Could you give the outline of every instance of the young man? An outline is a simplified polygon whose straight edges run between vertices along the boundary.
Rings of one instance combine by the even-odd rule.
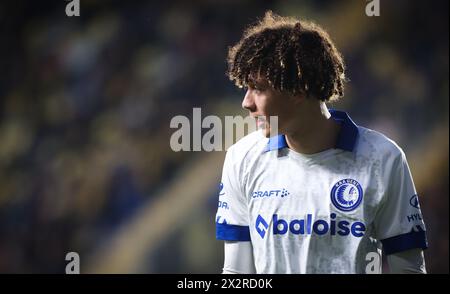
[[[216,218],[217,238],[225,241],[224,273],[374,273],[381,271],[381,247],[386,255],[392,273],[426,273],[423,251],[427,246],[425,229],[416,192],[404,153],[394,142],[378,132],[356,125],[345,112],[328,110],[325,103],[342,97],[345,79],[343,60],[327,34],[315,24],[277,16],[268,11],[263,20],[246,30],[241,40],[228,51],[229,77],[237,86],[248,88],[242,104],[263,128],[263,132],[253,132],[228,149],[223,169],[219,207]],[[278,116],[278,131],[270,122],[270,116]],[[277,130],[280,135],[270,136]]]

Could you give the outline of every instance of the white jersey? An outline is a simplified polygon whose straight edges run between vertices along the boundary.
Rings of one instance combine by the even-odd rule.
[[[216,237],[221,240],[242,241],[252,241],[256,273],[364,273],[368,262],[366,258],[371,251],[380,254],[381,247],[387,255],[414,248],[427,248],[425,227],[419,205],[418,198],[404,153],[395,143],[378,132],[355,125],[345,112],[329,110],[333,119],[341,123],[341,130],[335,148],[311,155],[300,154],[288,148],[283,134],[267,139],[258,131],[250,134],[228,149],[224,165],[219,196],[219,205],[216,217]]]

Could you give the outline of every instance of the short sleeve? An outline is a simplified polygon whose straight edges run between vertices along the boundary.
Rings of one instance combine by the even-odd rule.
[[[384,181],[388,183],[385,195],[374,221],[376,238],[382,242],[384,251],[387,255],[415,248],[420,248],[425,249],[428,247],[426,235],[426,231],[421,210],[419,204],[419,197],[416,191],[408,164],[404,153],[400,149],[400,153],[394,160],[389,171],[385,174]]]
[[[218,208],[216,216],[216,238],[220,240],[237,241],[250,241],[250,236],[248,218],[248,211],[246,199],[241,182],[242,175],[240,166],[241,162],[235,159],[233,155],[234,150],[230,148],[226,155],[222,173],[222,177],[219,189],[219,193]]]

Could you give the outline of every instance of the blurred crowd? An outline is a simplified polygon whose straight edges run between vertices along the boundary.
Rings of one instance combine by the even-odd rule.
[[[304,17],[318,22],[326,28],[343,53],[349,79],[344,100],[330,106],[348,111],[357,123],[381,131],[399,143],[406,152],[415,178],[429,235],[430,248],[426,252],[428,270],[433,273],[448,273],[448,148],[448,119],[448,1],[381,1],[381,16],[369,18],[364,13],[366,1],[194,1],[81,1],[80,17],[66,17],[65,12],[66,1],[33,1],[0,4],[0,17],[2,34],[0,64],[3,73],[0,82],[0,273],[64,273],[66,252],[74,250],[85,256],[93,255],[111,235],[143,206],[154,201],[158,191],[170,184],[176,172],[199,156],[188,152],[173,152],[170,148],[170,119],[177,114],[191,115],[193,107],[210,108],[223,101],[240,105],[241,92],[225,78],[227,48],[239,39],[243,29],[268,9],[280,14]],[[151,272],[221,271],[220,256],[195,269],[187,258],[178,258],[184,254],[201,254],[184,249],[197,242],[177,232],[167,235],[160,249],[149,254]],[[190,233],[205,229],[198,222],[211,221],[210,236],[202,237],[217,255],[221,254],[221,244],[215,241],[213,227],[216,198],[212,194],[200,208],[200,216],[186,221]]]

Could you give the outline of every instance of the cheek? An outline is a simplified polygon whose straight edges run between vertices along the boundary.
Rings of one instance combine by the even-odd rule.
[[[279,116],[284,116],[288,108],[281,100],[282,97],[271,97],[271,99],[267,99],[265,102],[264,107],[264,112],[266,115]]]
[[[268,113],[273,112],[277,107],[276,102],[272,96],[271,95],[263,94],[264,95],[259,95],[255,100],[255,102],[261,112]]]
[[[279,103],[275,103],[271,105],[269,107],[267,115],[270,116],[276,116],[278,119],[277,124],[278,122],[278,125],[279,131],[283,131],[289,125],[290,125],[297,115],[296,108],[296,106],[291,104],[287,102],[280,101]],[[284,98],[286,97],[281,97]]]
[[[254,103],[255,103],[258,113],[265,115],[269,112],[271,107],[269,102],[270,102],[265,95],[260,95],[256,97],[255,98]]]

